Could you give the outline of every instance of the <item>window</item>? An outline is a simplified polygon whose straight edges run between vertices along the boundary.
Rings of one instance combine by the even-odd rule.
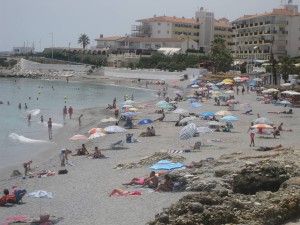
[[[158,31],[159,35],[161,32],[159,29]]]
[[[158,23],[158,26],[162,25],[160,24],[162,23]]]
[[[169,34],[169,31],[167,31],[167,34]],[[300,38],[299,37],[299,39],[300,39]]]

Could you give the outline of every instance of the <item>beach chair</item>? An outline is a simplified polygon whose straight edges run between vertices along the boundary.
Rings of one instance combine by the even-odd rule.
[[[200,150],[201,144],[200,140],[199,142],[196,142],[193,148],[193,150]]]
[[[118,147],[123,147],[123,140],[120,140],[116,142],[110,144],[110,148],[115,149],[120,148]]]

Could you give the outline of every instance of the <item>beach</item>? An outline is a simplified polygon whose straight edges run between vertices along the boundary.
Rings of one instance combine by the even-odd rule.
[[[169,150],[179,150],[190,149],[197,141],[201,141],[202,145],[199,151],[192,151],[188,153],[171,153],[171,155],[185,157],[184,164],[189,164],[210,158],[217,159],[224,155],[229,155],[235,153],[250,155],[258,154],[254,147],[249,147],[251,134],[247,132],[252,121],[257,118],[257,113],[262,117],[266,117],[273,121],[277,127],[282,121],[286,130],[291,128],[292,132],[282,131],[280,137],[274,138],[270,136],[263,138],[254,137],[256,146],[275,146],[280,144],[285,147],[300,147],[299,134],[300,130],[299,109],[294,107],[292,117],[282,114],[267,112],[282,111],[287,109],[282,106],[275,106],[271,104],[262,104],[256,100],[256,92],[249,93],[235,95],[235,99],[242,103],[248,103],[252,105],[253,115],[242,114],[247,110],[236,107],[232,114],[238,117],[238,121],[232,122],[234,127],[230,132],[215,132],[194,137],[187,140],[180,140],[179,136],[182,126],[176,127],[175,124],[178,119],[179,115],[166,110],[166,118],[163,122],[156,121],[148,126],[154,126],[157,136],[149,137],[139,137],[140,133],[146,130],[148,125],[135,125],[133,129],[129,129],[126,133],[132,133],[136,143],[125,143],[122,149],[114,150],[109,147],[111,143],[120,140],[125,141],[125,133],[109,134],[96,141],[86,143],[89,152],[96,144],[106,157],[99,159],[92,159],[85,156],[69,156],[73,166],[67,166],[68,174],[57,175],[58,170],[62,169],[58,155],[61,148],[76,149],[81,143],[70,142],[69,138],[75,133],[86,134],[93,127],[105,127],[115,123],[100,123],[101,119],[113,116],[113,110],[102,108],[95,108],[85,109],[77,112],[73,119],[68,121],[68,125],[53,136],[57,144],[47,151],[42,153],[33,159],[33,165],[34,171],[50,170],[56,172],[54,176],[22,179],[22,177],[9,178],[12,171],[17,170],[23,173],[22,165],[13,166],[1,171],[0,189],[10,188],[14,185],[25,188],[28,193],[37,190],[45,190],[54,193],[54,199],[37,199],[25,196],[22,204],[18,204],[11,207],[1,207],[0,214],[0,224],[9,216],[25,215],[36,218],[40,215],[40,207],[42,214],[49,214],[58,220],[58,224],[130,224],[135,225],[144,224],[155,219],[155,215],[189,193],[185,191],[181,192],[155,192],[148,188],[141,189],[142,196],[109,197],[109,193],[115,188],[120,188],[134,191],[134,187],[128,187],[121,184],[128,182],[134,177],[146,177],[150,172],[149,165],[128,169],[116,169],[116,165],[136,162],[157,152],[165,152]],[[139,85],[135,79],[112,77],[95,77],[89,76],[89,80],[84,76],[77,80],[85,82],[114,84],[145,88],[144,80]],[[200,103],[204,106],[190,110],[191,103],[187,101],[179,102],[177,107],[187,109],[197,115],[206,111],[216,112],[222,110],[227,110],[227,107],[214,106],[214,99],[210,99]],[[133,122],[137,122],[145,118],[155,120],[161,116],[155,112],[156,106],[143,109],[139,109],[138,113]],[[175,97],[174,91],[179,88],[185,90],[189,80],[177,82],[175,89],[172,80],[165,80],[169,87],[168,94],[171,98]],[[192,121],[198,126],[207,126],[207,121],[198,118]],[[148,88],[152,88],[156,90],[164,88],[163,86],[151,84]],[[214,176],[208,171],[203,178],[209,180]],[[77,119],[80,114],[84,115],[80,128]],[[148,104],[153,104],[164,99],[158,97]],[[193,93],[194,89],[187,89],[187,92]],[[150,76],[143,79],[151,79]]]

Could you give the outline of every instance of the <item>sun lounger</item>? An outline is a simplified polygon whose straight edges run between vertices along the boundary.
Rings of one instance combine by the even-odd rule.
[[[120,140],[116,142],[110,144],[110,147],[113,149],[115,149],[119,147],[123,147],[123,140]]]
[[[193,148],[193,150],[200,150],[201,144],[200,140],[199,142],[196,142]]]

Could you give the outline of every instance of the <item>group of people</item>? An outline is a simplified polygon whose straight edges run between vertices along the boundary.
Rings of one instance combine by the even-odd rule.
[[[18,186],[14,186],[12,187],[12,191],[11,195],[8,189],[4,189],[3,191],[3,195],[0,199],[0,206],[4,206],[7,203],[15,204],[20,202],[25,194],[26,194],[26,189],[22,189],[17,187]]]
[[[164,179],[165,177],[165,181],[161,183],[160,184],[159,179],[155,173],[155,171],[151,171],[150,176],[145,178],[133,178],[130,182],[122,184],[125,185],[140,185],[141,188],[148,187],[148,188],[152,188],[155,192],[159,191],[163,191],[168,192],[172,191],[173,189],[174,184],[171,178],[168,174],[165,174]],[[118,188],[116,188],[112,190],[112,191],[109,195],[110,197],[114,195],[122,196],[131,195],[138,195],[142,194],[140,192],[136,190],[132,191],[125,190]]]
[[[139,135],[142,137],[156,136],[156,133],[154,128],[153,125],[150,129],[150,127],[147,127],[146,132],[143,132]]]
[[[65,119],[67,115],[68,114],[69,114],[69,118],[71,119],[73,114],[73,109],[70,105],[68,109],[66,106],[64,106],[63,111],[63,119]]]

